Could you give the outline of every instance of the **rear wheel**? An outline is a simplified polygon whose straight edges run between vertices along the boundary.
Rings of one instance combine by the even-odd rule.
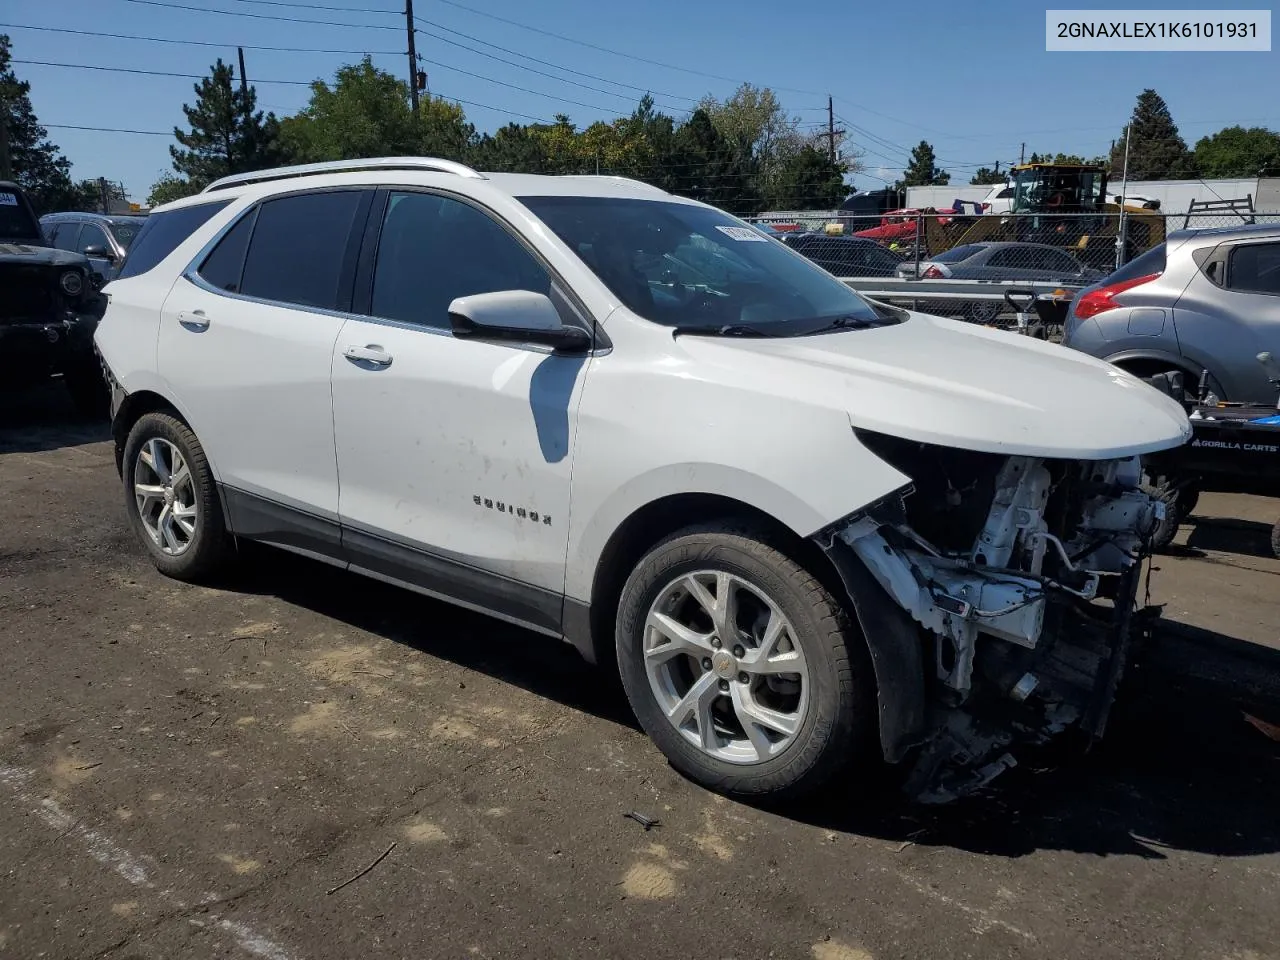
[[[1280,520],[1278,520],[1272,529],[1271,536],[1271,545],[1275,557],[1280,558]]]
[[[704,786],[732,795],[774,799],[791,798],[811,792],[863,759],[870,765],[875,726],[875,692],[866,645],[842,607],[821,582],[775,546],[764,532],[740,525],[716,524],[687,529],[663,541],[641,560],[624,587],[619,607],[616,640],[621,679],[640,724],[677,770]]]
[[[167,413],[147,413],[133,425],[125,445],[122,461],[127,514],[157,569],[176,579],[195,582],[207,579],[226,563],[230,553],[230,544],[212,472],[199,441],[186,424]]]

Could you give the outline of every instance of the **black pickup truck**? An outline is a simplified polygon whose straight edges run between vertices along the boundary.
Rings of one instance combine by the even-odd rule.
[[[20,185],[0,180],[0,391],[26,388],[60,374],[79,410],[86,415],[106,415],[107,394],[102,374],[93,349],[93,334],[107,302],[101,291],[102,280],[84,255],[51,248],[44,239],[36,213]]]

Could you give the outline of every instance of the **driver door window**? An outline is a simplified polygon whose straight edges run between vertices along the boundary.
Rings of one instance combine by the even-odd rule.
[[[524,290],[550,295],[551,279],[548,273],[510,232],[483,212],[464,202],[433,194],[406,192],[389,194],[375,262],[369,312],[372,316],[446,330],[451,327],[447,308],[456,297],[510,290]]]
[[[95,224],[85,223],[82,228],[79,240],[79,252],[82,252],[91,245],[101,248],[101,255],[111,253],[113,249],[103,229]]]

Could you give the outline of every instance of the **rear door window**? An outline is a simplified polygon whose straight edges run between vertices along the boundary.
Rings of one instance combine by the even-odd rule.
[[[1231,252],[1226,285],[1228,289],[1246,292],[1280,295],[1280,243],[1240,245]]]
[[[198,273],[204,280],[220,290],[239,292],[249,241],[257,211],[253,210],[239,219],[231,229],[227,231],[198,269]]]
[[[231,203],[230,198],[207,203],[182,207],[173,210],[150,214],[132,244],[125,262],[117,275],[117,279],[124,279],[147,272],[163,260],[213,216]]]
[[[279,303],[324,309],[337,309],[341,275],[352,229],[361,200],[366,191],[354,189],[295,194],[264,202],[259,209],[245,262],[240,288],[241,294]]]

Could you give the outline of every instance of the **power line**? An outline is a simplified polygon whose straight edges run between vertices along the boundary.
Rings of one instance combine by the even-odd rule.
[[[245,49],[272,52],[336,54],[344,55],[401,56],[404,51],[365,50],[270,46],[231,42],[223,43],[198,40],[154,37],[83,30],[61,27],[53,27],[0,23],[0,28],[9,29],[19,29],[93,37],[208,47],[233,47],[240,46]]]
[[[52,129],[59,129],[96,132],[118,133],[140,135],[173,137],[173,131],[154,131],[80,125],[41,123],[41,126]]]
[[[206,79],[208,75],[147,70],[143,69],[82,64],[75,64],[13,58],[12,63],[19,64],[152,76],[188,79]],[[424,62],[529,94],[543,97],[562,103],[568,103],[608,112],[610,108],[574,101],[500,81],[432,60],[422,58]],[[311,86],[315,81],[275,79],[254,79],[253,84],[270,84],[300,86]],[[480,104],[490,109],[543,122],[541,118]]]
[[[635,95],[608,90],[562,77],[480,50],[425,29],[419,29],[418,32],[430,37],[490,59],[499,62],[560,82],[580,87],[611,96],[627,99]],[[631,86],[612,81],[589,74],[582,73],[578,75],[599,80],[605,83],[614,83],[618,86]],[[630,87],[634,90],[643,93],[654,93],[639,87]],[[553,64],[547,64],[568,72],[579,73]],[[676,108],[665,105],[666,109],[682,110],[684,108]],[[514,56],[525,56],[515,52]],[[535,60],[535,62],[545,63],[545,61]],[[659,94],[664,97],[672,95],[664,94]],[[486,41],[477,41],[484,44]],[[496,49],[505,49],[498,46]]]
[[[501,46],[421,17],[414,17],[417,24],[426,24],[491,48],[565,72],[636,91],[678,100],[697,102],[697,98],[659,92],[646,88],[611,80],[597,75],[576,70]],[[510,62],[433,33],[429,30],[421,29],[420,32],[447,43],[462,47],[476,53],[525,69],[531,69]],[[572,82],[559,77],[552,77],[565,82]]]
[[[189,79],[207,79],[208,74],[190,74],[121,67],[63,63],[33,60],[13,59],[12,63],[21,64],[131,74]],[[272,84],[309,86],[315,81],[263,79],[256,79],[253,84]]]
[[[543,97],[561,103],[571,104],[584,107],[605,113],[616,112],[616,108],[601,106],[578,101],[531,89],[489,77],[460,68],[445,63],[420,56],[419,60],[437,67],[452,71],[484,81],[519,91],[531,95]]]
[[[316,25],[327,25],[347,28],[376,29],[400,31],[402,27],[389,25],[361,24],[280,16],[193,6],[161,0],[125,0],[125,2],[196,12],[275,21]]]
[[[377,8],[367,8],[323,5],[306,3],[288,2],[284,0],[232,0],[232,2],[251,3],[280,7],[341,12],[380,14],[399,16],[404,15],[402,10],[389,10]]]

